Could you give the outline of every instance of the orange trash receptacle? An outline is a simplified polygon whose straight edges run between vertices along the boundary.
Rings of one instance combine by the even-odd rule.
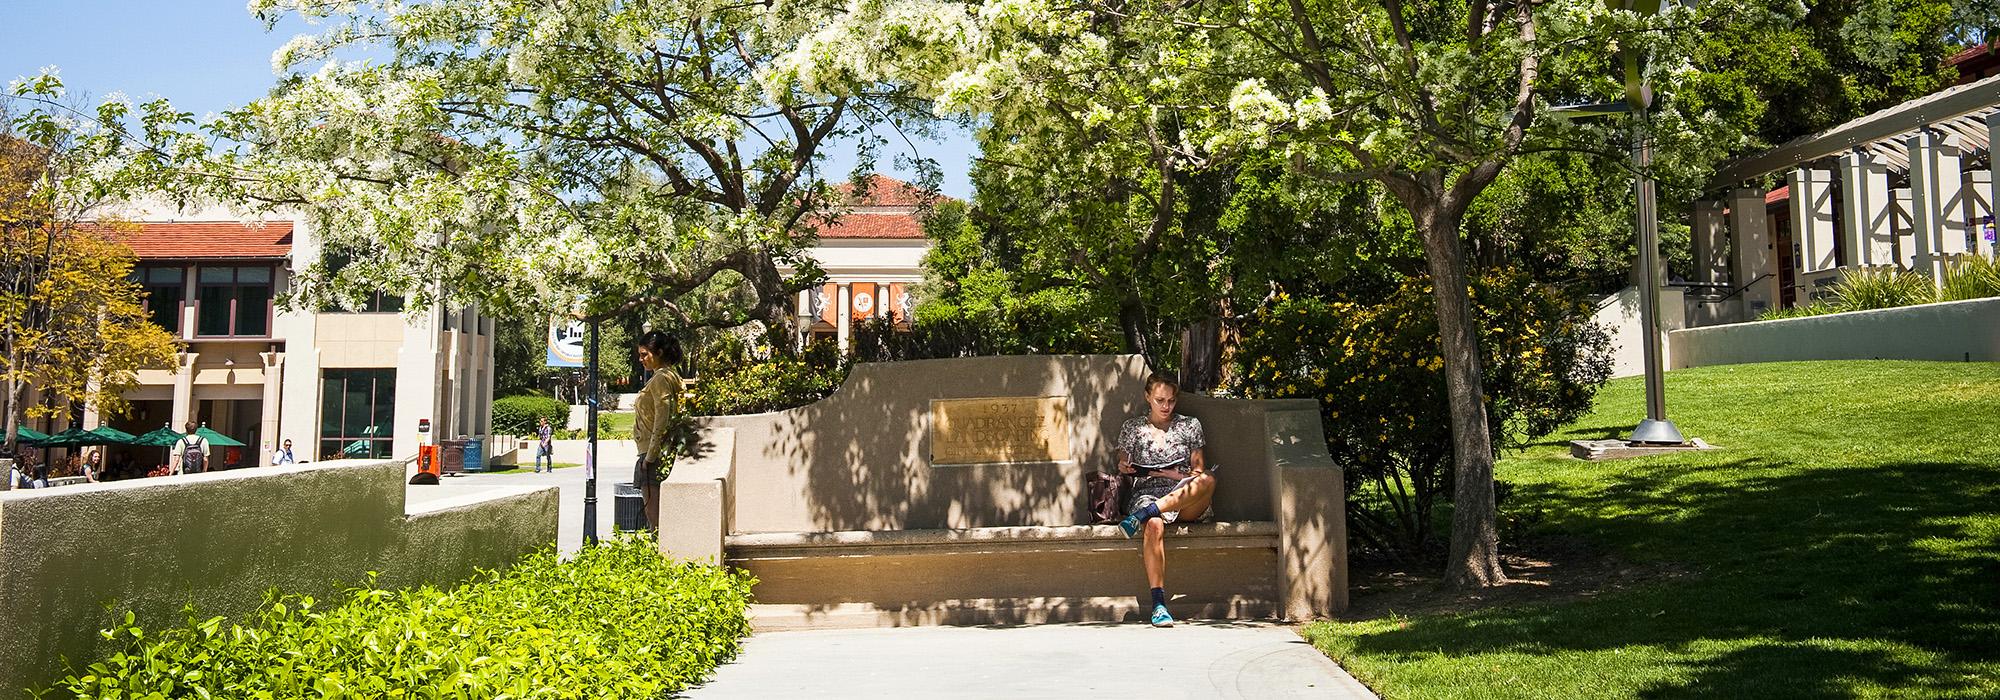
[[[418,456],[418,471],[430,473],[435,476],[442,476],[442,471],[439,456],[439,445],[420,445]]]

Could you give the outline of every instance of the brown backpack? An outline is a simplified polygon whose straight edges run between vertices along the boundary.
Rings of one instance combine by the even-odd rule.
[[[1093,524],[1111,524],[1119,522],[1122,518],[1123,495],[1126,488],[1125,479],[1117,475],[1099,472],[1089,475],[1087,484],[1089,513]]]

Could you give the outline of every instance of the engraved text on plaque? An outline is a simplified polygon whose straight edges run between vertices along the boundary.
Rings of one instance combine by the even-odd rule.
[[[1067,397],[1020,397],[1014,398],[943,399],[931,401],[931,461],[933,465],[1064,461],[1070,459],[1069,432],[1067,422]]]

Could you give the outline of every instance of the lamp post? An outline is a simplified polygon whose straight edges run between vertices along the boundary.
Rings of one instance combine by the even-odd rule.
[[[1628,443],[1648,445],[1681,445],[1686,441],[1666,413],[1662,349],[1660,341],[1658,232],[1654,184],[1650,176],[1651,158],[1648,128],[1648,111],[1654,96],[1644,77],[1641,54],[1635,48],[1620,48],[1625,82],[1626,102],[1633,113],[1633,139],[1632,152],[1635,174],[1635,225],[1639,239],[1638,264],[1640,268],[1641,324],[1644,335],[1642,343],[1647,404],[1647,414],[1630,435]],[[1662,10],[1662,0],[1605,0],[1609,7],[1653,15]]]
[[[1635,169],[1635,218],[1639,240],[1638,263],[1640,270],[1641,324],[1644,335],[1642,342],[1647,406],[1647,415],[1635,428],[1627,441],[1635,444],[1678,445],[1686,442],[1676,426],[1667,418],[1662,350],[1660,341],[1659,304],[1660,291],[1657,217],[1654,185],[1650,176],[1651,156],[1647,128],[1647,109],[1651,92],[1641,85],[1638,95],[1645,101],[1635,106],[1633,157]]]
[[[1654,95],[1644,78],[1641,56],[1636,49],[1621,48],[1619,52],[1624,75],[1625,97],[1624,101],[1563,107],[1549,110],[1552,117],[1577,120],[1627,113],[1632,114],[1632,136],[1631,155],[1634,169],[1635,225],[1638,246],[1636,278],[1640,293],[1640,319],[1646,395],[1646,414],[1626,441],[1633,445],[1678,446],[1687,442],[1667,415],[1659,321],[1660,271],[1655,187],[1649,173],[1652,164],[1647,115]],[[1662,0],[1604,0],[1609,8],[1656,15],[1662,8]],[[1691,8],[1694,0],[1685,0]]]
[[[597,528],[597,477],[599,386],[599,321],[593,318],[588,325],[588,352],[586,380],[588,386],[587,403],[587,440],[585,462],[586,475],[584,495],[583,528],[583,545],[592,546],[598,543]]]

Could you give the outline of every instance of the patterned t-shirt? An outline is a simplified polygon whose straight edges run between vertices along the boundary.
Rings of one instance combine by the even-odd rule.
[[[1124,421],[1116,445],[1124,450],[1133,464],[1143,469],[1148,466],[1174,464],[1183,473],[1191,472],[1192,466],[1188,461],[1193,451],[1204,447],[1205,439],[1200,421],[1190,416],[1174,414],[1164,430],[1153,426],[1145,415]]]

